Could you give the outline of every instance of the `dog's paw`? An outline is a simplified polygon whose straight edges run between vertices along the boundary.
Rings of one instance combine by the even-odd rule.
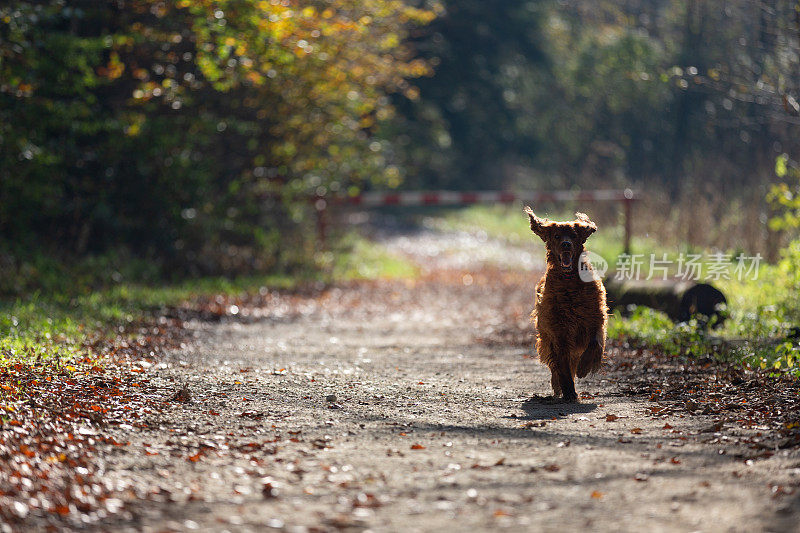
[[[563,403],[562,397],[554,395],[546,396],[534,395],[525,402],[527,404],[534,404],[549,405]]]
[[[572,393],[574,394],[565,394],[562,401],[564,403],[579,403],[577,394]]]

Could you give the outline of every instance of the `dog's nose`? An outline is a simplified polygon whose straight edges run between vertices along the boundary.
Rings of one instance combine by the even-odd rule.
[[[570,241],[563,241],[561,244],[561,248],[567,250],[571,248],[571,246],[572,246]]]

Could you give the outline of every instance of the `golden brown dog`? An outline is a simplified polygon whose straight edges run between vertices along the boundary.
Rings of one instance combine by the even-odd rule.
[[[529,207],[525,207],[532,231],[545,242],[547,253],[547,271],[536,286],[536,299],[533,317],[537,331],[536,348],[541,362],[549,367],[552,373],[551,382],[555,398],[563,394],[564,401],[572,402],[577,400],[574,382],[575,375],[581,378],[598,370],[602,362],[606,336],[607,316],[606,292],[601,280],[583,254],[585,241],[598,228],[584,213],[576,213],[576,220],[569,222],[556,222],[537,217]]]

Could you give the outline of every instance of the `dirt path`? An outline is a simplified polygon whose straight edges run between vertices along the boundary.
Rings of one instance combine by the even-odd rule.
[[[137,501],[113,528],[160,531],[171,530],[257,531],[271,528],[302,532],[346,528],[386,531],[491,530],[496,529],[556,531],[796,531],[800,509],[794,491],[800,478],[800,453],[787,450],[747,462],[754,451],[714,431],[712,416],[657,413],[648,398],[623,394],[628,374],[608,371],[578,383],[580,404],[548,404],[535,397],[550,394],[547,371],[529,356],[530,348],[478,343],[511,320],[524,323],[534,279],[530,274],[486,269],[484,265],[462,264],[460,270],[441,271],[427,281],[356,284],[306,297],[275,296],[257,320],[232,319],[215,324],[192,322],[193,342],[146,371],[151,390],[168,398],[186,384],[190,401],[172,401],[168,409],[149,418],[149,429],[116,428],[113,437],[130,445],[111,448],[102,456],[104,476]]]

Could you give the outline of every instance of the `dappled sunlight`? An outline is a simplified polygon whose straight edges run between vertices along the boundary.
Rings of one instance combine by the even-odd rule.
[[[675,1],[287,0],[8,0],[0,3],[0,531],[331,531],[336,530],[791,531],[800,521],[800,38],[798,0]]]

